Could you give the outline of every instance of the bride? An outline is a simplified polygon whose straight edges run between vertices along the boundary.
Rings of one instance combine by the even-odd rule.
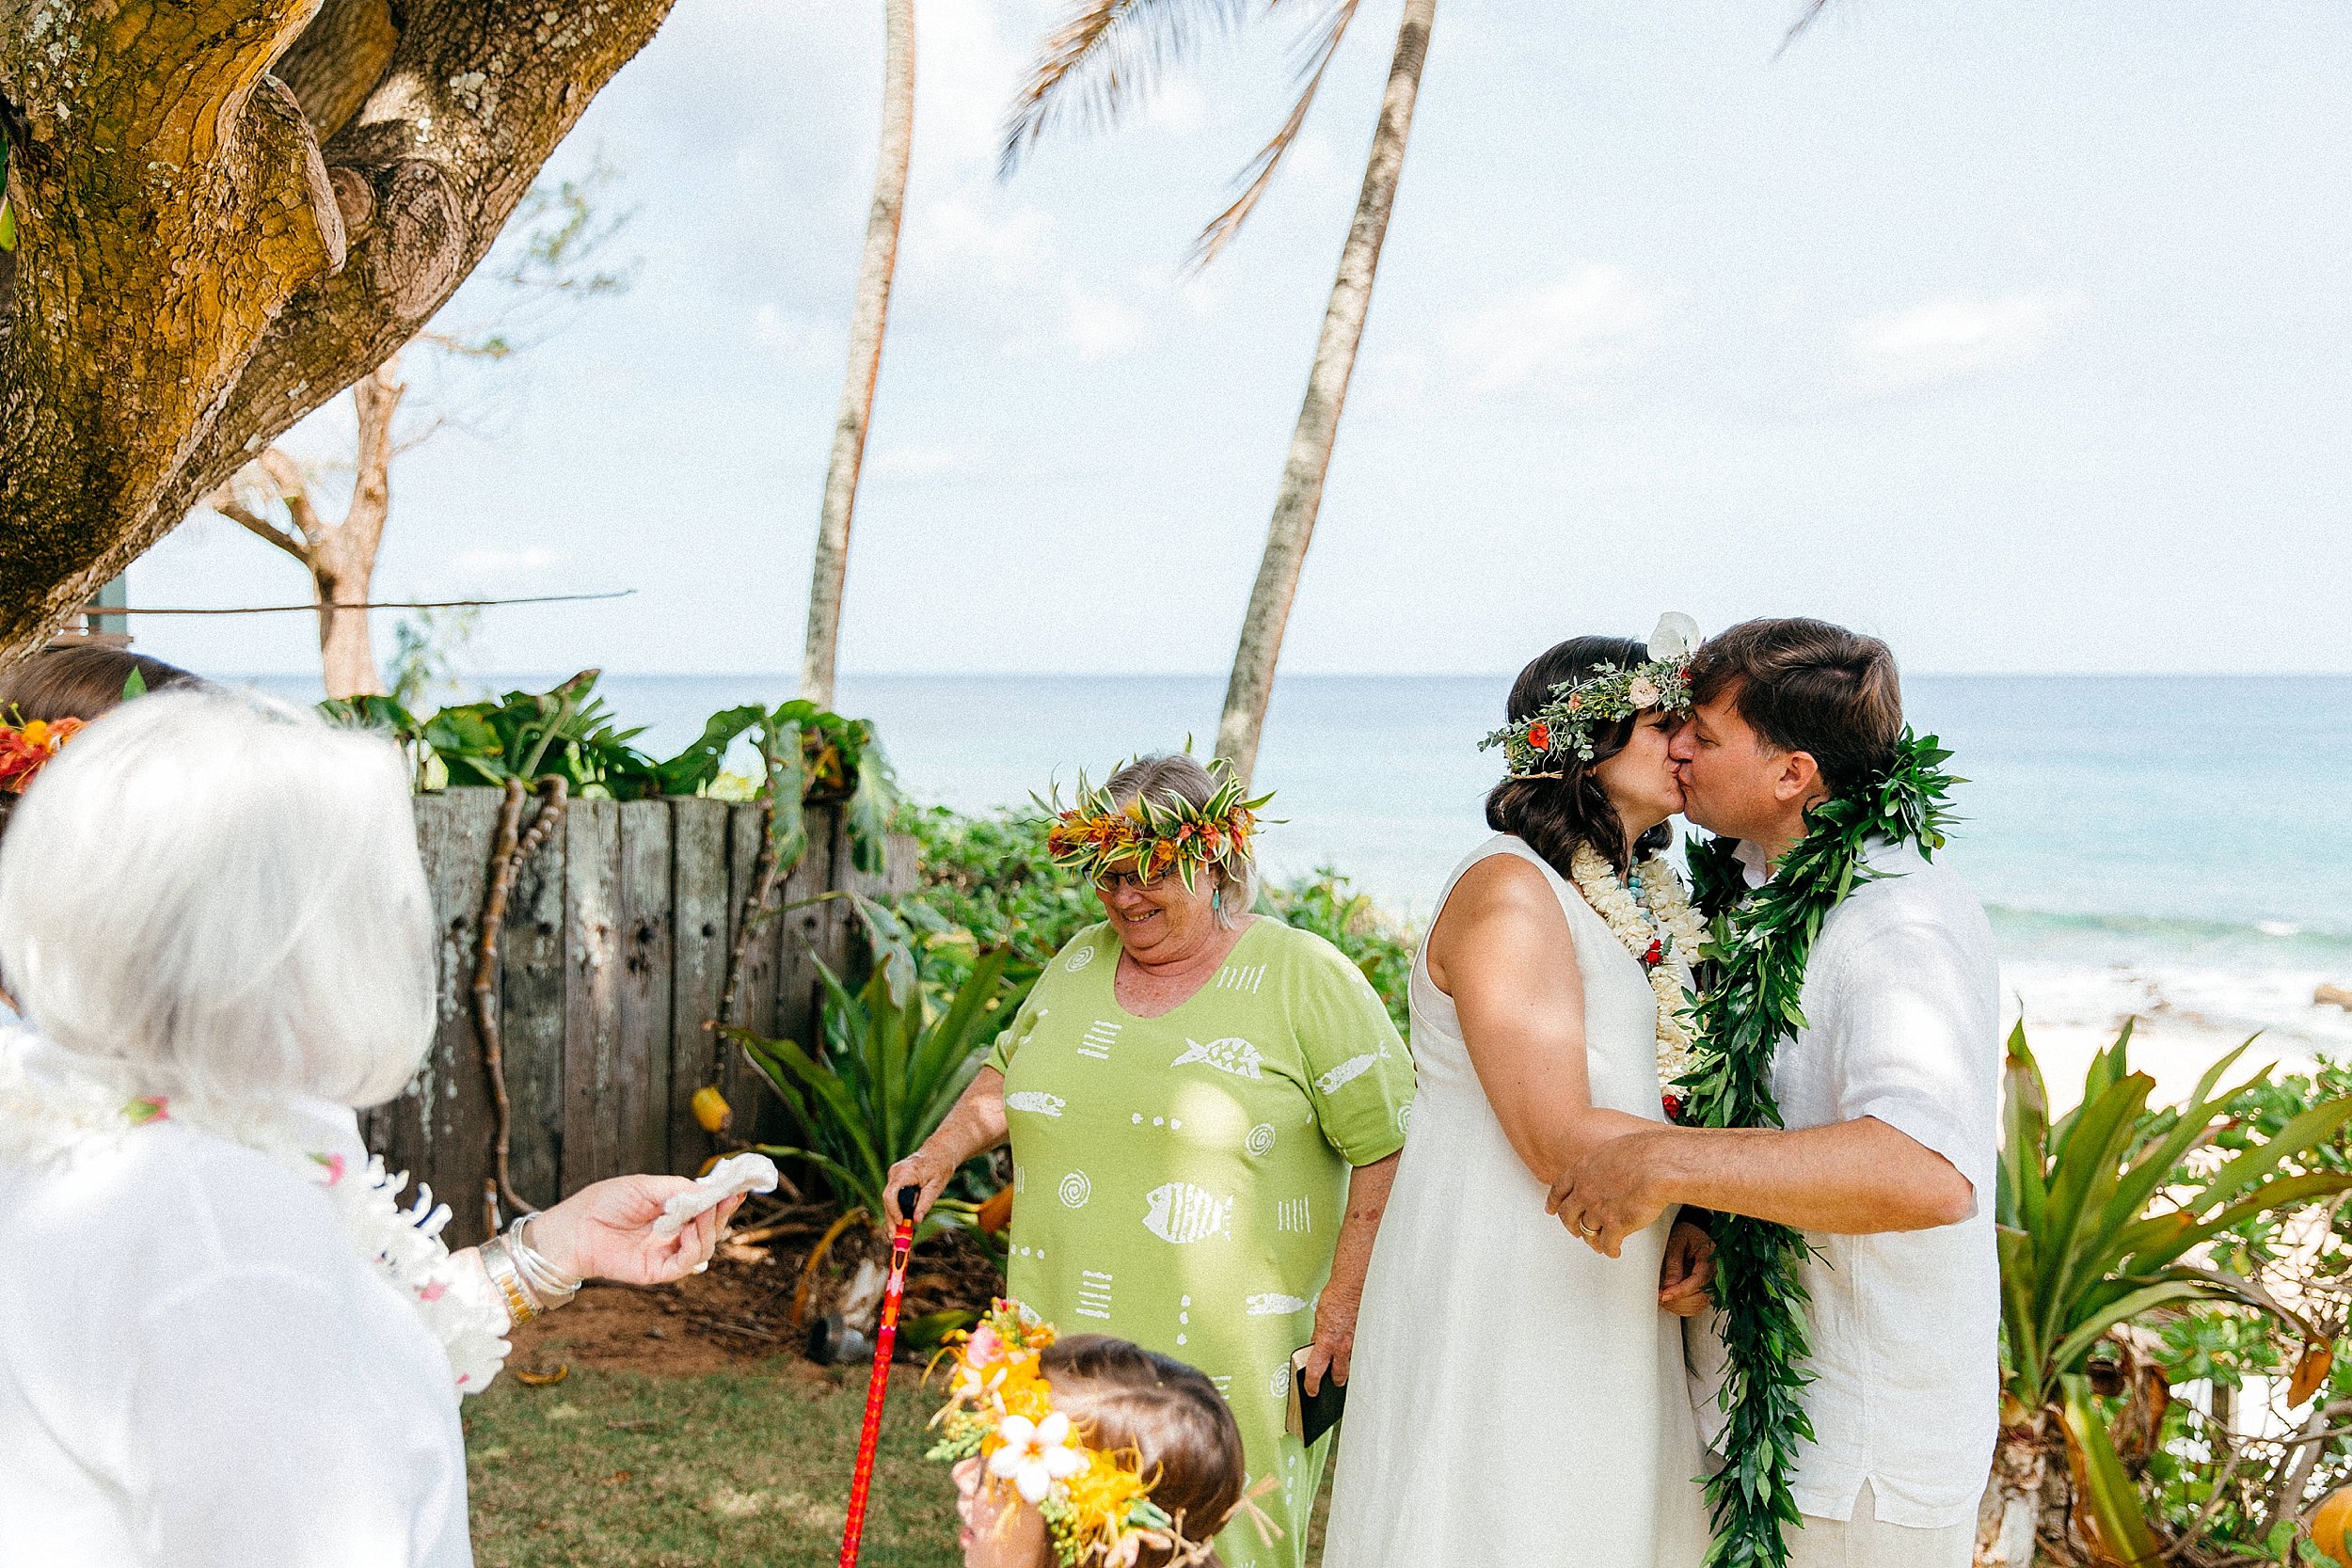
[[[1613,1568],[1696,1568],[1707,1549],[1699,1446],[1688,1396],[1678,1315],[1703,1311],[1711,1266],[1703,1231],[1668,1214],[1609,1259],[1582,1244],[1545,1212],[1549,1181],[1600,1142],[1662,1120],[1661,1087],[1683,1070],[1681,986],[1703,931],[1661,854],[1682,797],[1667,745],[1686,701],[1681,678],[1696,628],[1671,615],[1649,644],[1594,636],[1564,641],[1528,665],[1510,689],[1508,726],[1485,743],[1503,746],[1510,774],[1487,797],[1488,838],[1449,878],[1411,974],[1409,997],[1420,1097],[1364,1288],[1325,1560],[1330,1568],[1469,1568],[1607,1563]]]

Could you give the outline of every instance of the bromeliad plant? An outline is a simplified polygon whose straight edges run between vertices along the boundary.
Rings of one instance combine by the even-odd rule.
[[[932,1133],[982,1067],[988,1045],[1018,1008],[1029,983],[1008,979],[1009,947],[982,951],[960,983],[949,989],[923,979],[906,928],[883,907],[851,895],[875,956],[870,974],[854,991],[821,962],[822,1017],[818,1041],[811,1048],[788,1039],[767,1039],[739,1028],[727,1031],[763,1073],[790,1113],[796,1144],[760,1146],[772,1158],[804,1160],[825,1173],[845,1211],[861,1210],[879,1227],[885,1226],[885,1173]],[[935,1206],[923,1231],[971,1220],[976,1204],[947,1197]]]
[[[2088,1372],[2094,1354],[2143,1316],[2177,1314],[2198,1304],[2233,1303],[2295,1323],[2295,1315],[2257,1283],[2220,1266],[2209,1255],[2216,1240],[2259,1217],[2296,1209],[2352,1189],[2352,1173],[2286,1169],[2352,1122],[2352,1096],[2316,1102],[2260,1139],[2244,1137],[2229,1107],[2268,1078],[2267,1068],[2226,1092],[2215,1088],[2246,1052],[2242,1046],[2215,1064],[2178,1110],[2149,1110],[2153,1079],[2128,1067],[2129,1028],[2090,1064],[2078,1107],[2053,1122],[2042,1078],[2021,1026],[2008,1041],[2003,1139],[1996,1192],[2004,1356],[2002,1435],[1993,1476],[1999,1519],[1985,1562],[2023,1566],[2031,1560],[2043,1488],[2054,1459],[2064,1465],[2072,1484],[2072,1531],[2098,1562],[2154,1563],[2165,1549],[2121,1457]],[[2235,1150],[2216,1148],[2226,1132]]]

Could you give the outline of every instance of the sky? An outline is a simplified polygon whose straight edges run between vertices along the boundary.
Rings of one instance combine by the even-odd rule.
[[[1601,8],[1515,0],[1440,0],[1405,176],[1283,665],[1295,673],[1494,673],[1582,631],[1642,633],[1668,608],[1717,627],[1751,614],[1815,613],[1883,635],[1918,672],[2352,672],[2352,13],[2329,0],[2222,8],[2170,0],[1841,0],[1783,53],[1793,7],[1698,0]],[[1387,71],[1401,0],[1365,0],[1295,153],[1235,246],[1198,276],[1184,268],[1192,238],[1286,109],[1296,40],[1320,0],[1293,0],[1205,44],[1111,130],[1056,136],[1007,182],[993,156],[1004,108],[1063,0],[917,0],[917,119],[909,209],[850,569],[840,663],[846,672],[1222,672],[1229,664]],[[809,564],[880,125],[881,8],[825,0],[682,0],[657,39],[596,101],[548,172],[612,165],[632,288],[568,309],[529,351],[492,368],[411,352],[411,420],[376,585],[382,599],[634,591],[626,600],[488,610],[461,659],[481,672],[740,673],[797,670]],[[309,598],[301,569],[231,524],[200,513],[131,569],[134,605],[281,604]],[[144,650],[217,673],[316,670],[309,616],[159,618],[135,626]],[[288,437],[304,459],[329,467],[350,443],[347,398]],[[463,327],[494,307],[471,285],[448,312]]]

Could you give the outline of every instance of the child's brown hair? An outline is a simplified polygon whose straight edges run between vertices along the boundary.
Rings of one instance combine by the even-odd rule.
[[[1247,1470],[1242,1440],[1233,1417],[1209,1378],[1189,1365],[1107,1335],[1078,1335],[1058,1340],[1042,1354],[1041,1370],[1051,1385],[1055,1408],[1067,1415],[1090,1447],[1110,1453],[1132,1453],[1141,1475],[1154,1480],[1150,1499],[1172,1517],[1185,1541],[1203,1544],[1225,1525],[1242,1498]],[[1173,1560],[1169,1552],[1146,1548],[1137,1559],[1136,1568],[1163,1568]],[[1185,1560],[1215,1566],[1214,1554]]]

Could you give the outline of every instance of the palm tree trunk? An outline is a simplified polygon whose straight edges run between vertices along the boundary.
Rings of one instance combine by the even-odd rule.
[[[1286,624],[1321,501],[1348,385],[1368,310],[1384,237],[1398,187],[1437,0],[1407,0],[1356,214],[1342,256],[1237,649],[1217,736],[1216,752],[1245,783],[1252,773]]]
[[[885,0],[885,75],[882,142],[849,347],[849,360],[825,486],[812,577],[801,696],[828,708],[834,701],[839,627],[853,512],[882,348],[901,223],[911,150],[914,87],[914,0]]]
[[[397,354],[354,385],[358,435],[354,488],[344,521],[314,539],[310,559],[317,597],[324,684],[328,697],[342,698],[386,692],[374,658],[367,604],[371,598],[373,573],[389,513],[389,471],[394,452],[393,418],[406,387],[399,380]]]

